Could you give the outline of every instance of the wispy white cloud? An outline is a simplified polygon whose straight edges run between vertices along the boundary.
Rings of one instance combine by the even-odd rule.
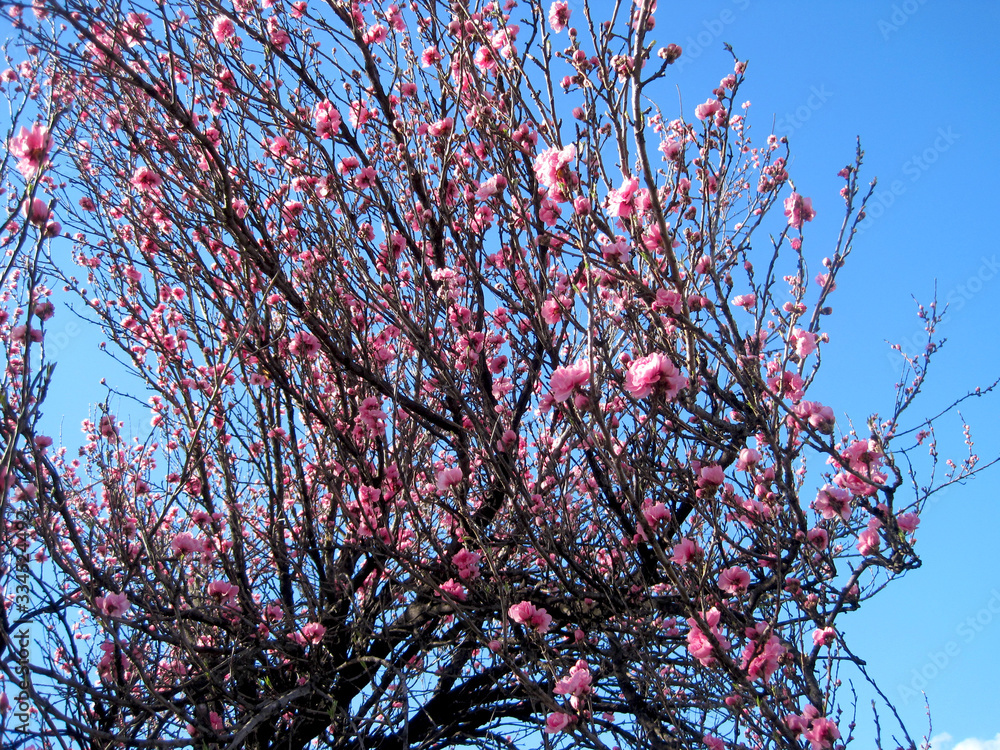
[[[947,732],[943,732],[931,738],[928,750],[1000,750],[1000,732],[992,739],[967,738],[955,743],[953,736]]]
[[[1000,731],[994,738],[985,740],[976,738],[970,738],[964,739],[955,745],[951,750],[1000,750]]]

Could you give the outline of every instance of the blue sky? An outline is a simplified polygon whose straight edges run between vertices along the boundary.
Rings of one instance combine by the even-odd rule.
[[[751,100],[751,123],[759,135],[771,128],[791,139],[793,158],[790,170],[799,192],[812,197],[818,214],[806,242],[818,259],[830,247],[841,216],[838,170],[852,160],[858,135],[866,152],[865,176],[879,178],[878,199],[869,209],[870,221],[841,277],[828,330],[832,343],[824,349],[824,376],[811,394],[861,424],[872,410],[888,411],[901,364],[884,342],[900,342],[909,352],[919,345],[921,330],[913,300],[949,302],[949,313],[938,333],[949,341],[934,361],[924,396],[910,416],[922,418],[936,413],[958,395],[1000,377],[998,313],[993,301],[1000,293],[1000,245],[987,224],[997,199],[1000,154],[993,140],[1000,108],[990,86],[1000,58],[994,38],[1000,26],[1000,4],[937,0],[810,2],[775,0],[711,0],[684,4],[660,0],[656,41],[682,45],[685,54],[671,70],[669,101],[661,102],[665,114],[675,117],[679,95],[687,117],[732,66],[724,42],[750,63],[741,100]],[[926,509],[917,537],[925,567],[892,585],[845,622],[848,639],[918,739],[929,732],[921,689],[930,700],[935,750],[1000,750],[1000,695],[993,676],[1000,673],[1000,575],[993,553],[1000,509],[994,490],[1000,469],[967,486],[953,488]],[[62,362],[48,413],[63,414],[66,440],[76,442],[79,422],[103,394],[97,384],[108,365],[92,352],[93,340],[69,314],[61,314],[49,331],[50,355]],[[1000,454],[996,425],[1000,395],[971,402],[964,407],[981,457]],[[857,747],[868,747],[873,737],[868,688],[854,676],[859,697]],[[942,454],[962,456],[961,422],[952,418],[941,425]]]
[[[660,1],[656,40],[680,44],[685,51],[674,77],[688,113],[730,69],[725,41],[749,64],[747,84],[739,98],[752,101],[752,126],[790,137],[793,159],[790,171],[799,192],[812,197],[818,214],[806,243],[821,258],[841,219],[836,171],[850,161],[858,135],[866,152],[865,176],[879,178],[877,205],[870,204],[869,221],[840,280],[824,356],[825,374],[811,394],[862,424],[871,410],[889,411],[900,364],[884,342],[899,342],[909,351],[922,344],[913,297],[929,304],[936,288],[939,303],[951,305],[939,332],[948,342],[932,363],[928,386],[910,416],[922,418],[935,414],[956,396],[1000,377],[1000,318],[994,301],[1000,293],[1000,244],[987,224],[996,203],[1000,155],[994,139],[1000,108],[988,82],[1000,62],[995,36],[1000,26],[1000,4],[927,0],[851,2],[790,2],[770,0],[716,0],[685,4]],[[995,554],[1000,508],[995,489],[1000,473],[994,469],[966,487],[953,487],[925,510],[917,537],[925,566],[890,586],[844,623],[854,651],[868,660],[870,673],[895,703],[917,742],[929,731],[922,689],[930,701],[935,750],[1000,750],[1000,647],[1000,579]],[[1000,452],[996,428],[1000,396],[968,402],[961,410],[972,425],[977,451],[983,458]],[[857,747],[869,746],[874,736],[867,687],[854,680],[859,695]],[[942,454],[962,456],[961,422],[944,420],[940,431]],[[883,731],[892,725],[883,715]]]

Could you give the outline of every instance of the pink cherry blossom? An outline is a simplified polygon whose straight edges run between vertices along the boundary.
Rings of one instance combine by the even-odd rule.
[[[722,104],[716,99],[709,99],[704,103],[697,106],[695,110],[695,114],[698,119],[703,121],[708,119],[712,119],[716,114],[722,110]]]
[[[110,617],[121,617],[130,609],[131,605],[125,593],[110,593],[103,597],[96,597],[95,603],[99,611]]]
[[[563,148],[553,146],[540,153],[534,161],[534,173],[539,182],[548,189],[548,195],[554,202],[565,202],[570,201],[572,192],[579,185],[579,174],[571,168],[576,159],[576,148],[574,144],[570,144]]]
[[[788,650],[774,633],[769,632],[768,624],[761,622],[752,627],[746,629],[745,633],[750,640],[747,644],[742,654],[741,666],[746,672],[749,679],[767,681],[777,669],[781,659]]]
[[[579,698],[591,692],[592,676],[587,662],[581,659],[571,668],[569,674],[558,681],[553,691],[557,695],[572,695],[571,702],[574,708],[579,708]]]
[[[321,623],[315,622],[306,623],[299,631],[302,639],[307,644],[320,644],[327,629]]]
[[[793,192],[784,202],[784,212],[786,217],[788,217],[788,223],[792,228],[801,229],[804,222],[812,221],[816,214],[812,207],[811,198],[805,198],[797,193]]]
[[[554,734],[562,731],[573,722],[574,717],[570,714],[563,712],[555,712],[547,715],[545,733]]]
[[[567,400],[579,389],[589,383],[590,373],[589,361],[581,359],[574,364],[560,367],[555,370],[550,378],[551,395],[555,402],[561,403]]]
[[[688,618],[687,622],[691,629],[687,635],[688,649],[692,656],[705,666],[712,666],[716,664],[716,648],[726,651],[731,647],[729,641],[721,636],[718,627],[722,613],[714,606],[710,611],[701,613],[702,618],[709,629],[708,635],[703,631],[701,626],[695,618]]]
[[[697,483],[699,487],[706,488],[714,488],[722,485],[725,481],[725,476],[724,469],[716,464],[701,467],[698,473],[698,478]]]
[[[661,394],[668,400],[672,400],[680,390],[688,386],[688,379],[682,375],[667,355],[654,352],[633,361],[629,366],[626,376],[626,389],[634,398],[645,398],[655,391]]]
[[[792,332],[790,339],[799,358],[803,359],[816,349],[816,342],[817,336],[813,333],[796,327]]]
[[[737,595],[746,591],[750,583],[751,578],[747,571],[739,567],[725,568],[719,578],[719,587],[724,591],[730,594]]]
[[[899,528],[905,533],[914,533],[921,521],[917,513],[904,513],[897,516],[897,523]]]
[[[442,468],[436,475],[436,487],[439,492],[446,493],[461,483],[464,477],[462,469],[459,467]]]
[[[571,13],[566,0],[556,0],[551,4],[548,16],[549,23],[552,29],[556,33],[561,32],[568,24]]]
[[[235,602],[238,591],[237,586],[225,581],[213,581],[206,587],[206,594],[218,604],[225,605],[231,605]]]
[[[52,138],[47,128],[39,123],[34,123],[30,131],[26,128],[22,127],[19,134],[11,139],[8,147],[11,154],[19,159],[17,166],[18,171],[26,178],[30,179],[40,170],[46,161],[53,142]]]
[[[440,591],[456,601],[463,602],[467,601],[467,592],[464,586],[452,578],[439,585]]]
[[[140,192],[145,193],[152,192],[162,185],[162,179],[155,171],[150,168],[145,166],[141,166],[135,170],[130,183]]]
[[[867,556],[879,550],[881,543],[881,538],[878,532],[881,523],[876,519],[872,519],[866,529],[859,534],[856,546],[860,554]]]
[[[833,746],[833,742],[841,737],[839,730],[834,722],[824,717],[813,719],[813,720],[808,730],[804,734],[805,739],[809,741],[813,750],[825,750]]]
[[[170,547],[172,552],[176,555],[180,557],[198,552],[202,552],[204,548],[202,542],[185,531],[176,535],[172,541]]]
[[[633,215],[636,209],[635,198],[639,184],[637,178],[630,178],[625,180],[621,187],[610,192],[607,201],[608,210],[611,216],[622,218],[627,218]]]
[[[826,484],[819,491],[812,505],[815,510],[821,513],[824,519],[839,517],[846,522],[851,518],[851,496],[849,491]]]
[[[462,549],[452,557],[452,563],[459,569],[459,576],[462,580],[466,580],[478,578],[480,574],[479,568],[481,557],[479,553],[472,552],[466,549]]]
[[[22,207],[22,212],[26,217],[30,223],[36,226],[42,226],[48,221],[51,215],[48,205],[42,198],[36,197],[29,202],[25,201]]]
[[[672,561],[680,565],[686,565],[698,560],[703,556],[704,552],[698,544],[693,540],[689,538],[683,538],[672,550]]]
[[[535,629],[538,633],[543,633],[547,632],[552,620],[544,608],[537,608],[528,601],[523,601],[519,603],[511,606],[508,610],[508,615],[513,621]]]
[[[219,45],[223,44],[236,35],[236,31],[235,26],[232,20],[225,16],[221,15],[214,18],[212,29],[214,38]]]
[[[757,464],[762,458],[760,452],[753,448],[742,448],[735,466],[738,471],[746,471]]]
[[[324,139],[332,139],[337,135],[340,129],[342,121],[341,115],[332,102],[325,100],[317,104],[313,112],[313,118],[317,137]]]
[[[835,642],[837,635],[836,630],[832,627],[817,628],[813,633],[812,638],[814,645],[819,646],[828,646]]]

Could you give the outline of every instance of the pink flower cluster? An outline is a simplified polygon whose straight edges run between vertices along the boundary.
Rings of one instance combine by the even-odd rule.
[[[439,586],[440,591],[456,601],[463,602],[467,601],[467,592],[464,586],[453,579],[448,580]]]
[[[655,391],[663,395],[666,399],[671,400],[677,395],[680,390],[687,387],[689,382],[687,378],[681,375],[679,371],[667,355],[660,353],[652,353],[630,362],[626,377],[626,389],[634,398],[645,398]]]
[[[888,476],[881,470],[885,457],[882,450],[874,440],[860,440],[852,443],[842,454],[842,459],[837,463],[851,471],[842,471],[834,477],[834,483],[838,486],[846,489],[855,495],[869,496],[874,494],[877,490],[876,486],[884,483]]]
[[[812,221],[816,214],[812,207],[811,198],[806,198],[794,192],[784,201],[784,213],[788,220],[789,226],[796,229],[801,229],[804,222]]]
[[[550,7],[548,18],[550,26],[555,33],[561,32],[568,25],[571,12],[566,1],[567,0],[555,0]]]
[[[575,710],[580,708],[580,699],[591,692],[592,678],[587,662],[579,659],[570,670],[569,674],[558,681],[554,689],[555,695],[569,695],[571,704]]]
[[[808,705],[799,715],[792,714],[784,717],[785,724],[794,734],[796,738],[801,735],[810,742],[812,750],[826,750],[832,747],[834,741],[841,737],[839,730],[834,722],[820,715],[819,709],[812,705]]]
[[[125,593],[110,593],[103,597],[96,597],[95,604],[100,612],[110,617],[120,617],[126,613],[130,608],[130,604]]]
[[[544,608],[537,608],[528,601],[524,601],[511,606],[508,611],[508,615],[513,621],[531,628],[540,633],[546,633],[551,625],[552,617],[548,614]]]
[[[320,643],[325,635],[326,629],[321,623],[315,622],[306,623],[299,631],[290,635],[290,638],[303,646],[311,644],[315,645]]]
[[[672,550],[672,561],[679,565],[686,565],[701,559],[704,554],[703,549],[693,540],[689,538],[683,538]]]
[[[457,467],[445,468],[439,471],[436,476],[436,487],[439,492],[446,493],[463,481],[463,473],[461,468]]]
[[[9,143],[9,152],[19,159],[17,169],[28,180],[43,168],[52,145],[52,138],[47,128],[35,122],[30,131],[26,128],[22,127],[19,134],[11,139]]]
[[[830,519],[840,516],[846,523],[851,517],[851,495],[846,490],[826,484],[819,490],[816,498],[812,504],[813,509],[822,514],[823,519]]]
[[[750,640],[744,650],[742,656],[741,668],[745,670],[750,680],[768,680],[777,669],[781,659],[785,654],[787,649],[781,642],[777,635],[769,633],[767,623],[761,622],[754,626],[746,629],[745,634]]]
[[[751,578],[747,571],[739,567],[730,567],[723,570],[718,581],[719,588],[728,593],[734,595],[739,595],[746,591],[750,583]]]
[[[336,136],[340,128],[342,121],[341,115],[334,105],[329,100],[324,100],[316,105],[313,116],[316,134],[320,139],[331,139]]]
[[[474,580],[480,576],[480,567],[481,554],[462,549],[452,557],[452,563],[458,568],[459,576],[462,580]]]
[[[545,732],[550,734],[554,734],[562,731],[574,721],[575,717],[570,714],[563,712],[552,712],[547,718]]]
[[[552,399],[557,403],[561,403],[569,399],[574,393],[589,382],[590,372],[589,362],[585,360],[580,360],[572,365],[563,366],[556,369],[550,378],[550,386]]]
[[[714,607],[707,612],[702,612],[701,616],[709,630],[708,635],[703,631],[695,618],[688,618],[687,622],[691,629],[687,635],[688,650],[703,666],[710,667],[716,664],[715,647],[725,651],[731,647],[730,642],[722,636],[718,629],[721,613],[718,608]]]
[[[579,174],[570,167],[576,158],[576,146],[571,144],[561,149],[555,146],[548,148],[537,156],[534,163],[534,173],[539,182],[548,189],[548,197],[558,203],[571,201],[571,193],[579,184]]]

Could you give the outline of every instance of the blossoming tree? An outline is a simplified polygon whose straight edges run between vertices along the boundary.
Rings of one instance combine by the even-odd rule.
[[[603,18],[593,9],[523,2],[386,4],[258,1],[102,5],[43,0],[20,19],[36,54],[51,54],[48,76],[67,184],[55,213],[72,234],[74,264],[55,269],[144,387],[111,397],[90,423],[79,461],[32,433],[9,462],[10,502],[32,514],[43,572],[35,582],[45,647],[31,659],[31,692],[50,744],[71,747],[351,748],[544,747],[836,747],[851,732],[838,691],[840,664],[855,661],[837,624],[890,578],[920,565],[912,545],[920,507],[934,487],[916,489],[898,444],[904,413],[922,384],[922,359],[891,414],[854,431],[815,390],[826,315],[864,207],[858,157],[841,171],[841,196],[810,200],[791,187],[784,139],[754,138],[737,94],[747,66],[739,60],[702,105],[672,117],[659,111],[655,95],[682,49],[654,43],[654,3],[647,0]],[[838,236],[804,241],[817,210],[844,215]],[[11,153],[39,154],[41,135],[29,133]],[[151,413],[150,428],[137,425],[135,398]],[[944,482],[975,472],[972,456]]]

